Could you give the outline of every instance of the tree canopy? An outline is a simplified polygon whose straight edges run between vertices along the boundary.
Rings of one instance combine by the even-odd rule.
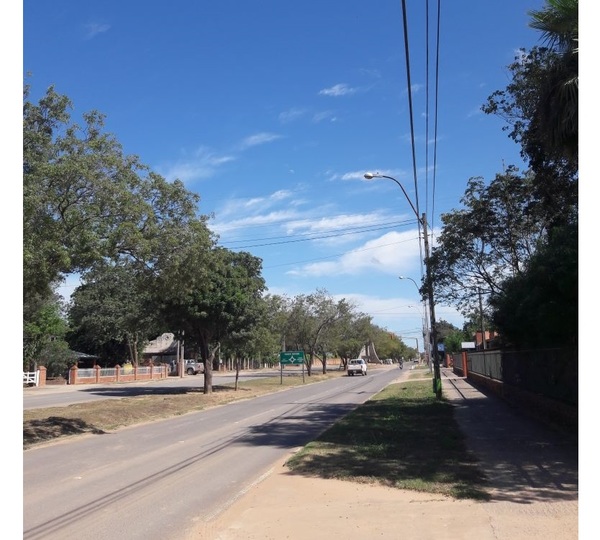
[[[520,347],[574,345],[577,341],[577,240],[578,206],[577,194],[578,172],[578,0],[548,0],[543,9],[530,12],[532,27],[540,31],[546,46],[523,50],[509,67],[512,79],[506,88],[493,93],[482,108],[485,113],[498,115],[508,122],[504,128],[512,139],[521,146],[521,154],[529,168],[523,174],[511,165],[487,184],[483,178],[471,178],[461,202],[464,207],[442,215],[443,228],[431,258],[437,298],[456,304],[466,317],[480,312],[479,301],[484,298],[479,318],[491,321],[498,329],[505,345]]]

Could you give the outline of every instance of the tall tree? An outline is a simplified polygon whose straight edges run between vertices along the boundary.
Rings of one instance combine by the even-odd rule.
[[[290,350],[297,350],[304,351],[306,356],[306,364],[308,375],[311,376],[312,360],[316,357],[322,362],[323,372],[326,372],[326,363],[325,352],[334,341],[335,337],[334,326],[352,310],[353,306],[343,299],[337,302],[333,298],[326,290],[318,289],[314,293],[307,295],[298,295],[293,300],[286,330],[286,347]]]
[[[501,290],[505,279],[523,272],[526,262],[535,251],[537,243],[546,230],[546,225],[537,205],[531,175],[519,175],[515,168],[510,167],[502,174],[498,174],[490,184],[486,186],[482,178],[471,178],[461,201],[464,208],[442,215],[442,230],[432,251],[431,260],[432,273],[435,277],[435,288],[436,300],[445,300],[458,306],[464,314],[478,310],[479,295],[483,293],[485,297],[496,291]]]
[[[506,345],[519,348],[536,347],[572,347],[577,345],[578,331],[578,276],[577,253],[577,226],[554,228],[534,256],[527,262],[526,271],[505,281],[501,290],[495,292],[490,298],[493,321]]]
[[[95,110],[84,114],[82,127],[71,121],[70,111],[72,104],[68,98],[58,94],[51,86],[37,105],[28,101],[29,89],[26,85],[24,95],[23,118],[23,292],[25,324],[36,316],[33,308],[40,298],[50,298],[57,283],[70,273],[87,271],[107,261],[126,260],[142,269],[150,269],[154,266],[157,254],[167,246],[175,247],[186,224],[197,219],[196,213],[199,197],[186,190],[180,181],[170,183],[141,164],[137,157],[125,155],[121,146],[113,135],[104,132],[104,116]]]
[[[561,148],[567,157],[576,158],[578,145],[578,0],[547,0],[545,7],[540,10],[533,10],[529,12],[531,19],[530,26],[542,33],[542,38],[551,50],[556,51],[557,55],[548,65],[548,76],[540,91],[539,131],[547,133],[552,147]]]
[[[573,208],[577,205],[578,148],[578,0],[548,0],[543,10],[530,12],[532,27],[541,31],[547,47],[534,47],[528,52],[521,50],[514,63],[508,66],[513,78],[505,90],[498,90],[491,95],[482,109],[485,113],[498,115],[506,121],[510,137],[521,146],[521,153],[535,175],[534,180],[540,202],[546,207],[548,216],[552,216],[559,227],[572,221]]]
[[[23,371],[29,371],[36,367],[36,364],[43,365],[50,369],[52,362],[56,369],[47,375],[59,375],[62,368],[66,368],[68,357],[66,353],[68,346],[64,338],[68,328],[64,314],[64,306],[59,296],[53,295],[49,297],[35,295],[25,308],[31,311],[26,315],[23,330]]]
[[[371,341],[376,341],[377,337],[380,333],[372,323],[372,318],[366,314],[360,313],[355,313],[350,317],[344,317],[336,325],[336,330],[337,338],[332,348],[340,358],[344,369],[347,367],[347,360],[357,358],[363,345]]]
[[[196,346],[205,365],[204,378],[204,393],[212,393],[212,378],[214,359],[221,340],[230,335],[248,332],[261,320],[261,296],[265,286],[261,273],[261,260],[245,252],[235,253],[225,249],[212,247],[213,239],[205,234],[202,226],[197,224],[194,228],[196,234],[189,237],[189,244],[167,258],[157,263],[160,268],[157,283],[161,294],[162,312],[166,322],[177,332],[184,332],[186,344]]]
[[[505,90],[494,92],[483,107],[484,112],[499,115],[507,120],[511,138],[521,145],[521,154],[530,165],[537,216],[545,230],[536,245],[536,251],[528,258],[519,273],[507,275],[501,287],[490,291],[491,316],[505,341],[515,346],[534,346],[554,344],[571,345],[577,342],[577,332],[578,198],[578,0],[548,0],[541,10],[530,11],[531,27],[540,31],[546,47],[534,47],[529,53],[524,51],[509,68],[512,73],[512,80]]]

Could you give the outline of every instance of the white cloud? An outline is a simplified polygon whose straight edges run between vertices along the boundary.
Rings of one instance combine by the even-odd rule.
[[[250,136],[244,139],[240,145],[242,149],[246,149],[252,147],[274,141],[282,137],[282,136],[277,134],[265,132],[261,132]]]
[[[254,214],[259,212],[264,215],[265,211],[280,203],[287,201],[287,204],[295,204],[297,199],[297,192],[290,190],[278,190],[267,196],[261,197],[254,197],[249,199],[237,198],[232,198],[227,201],[226,204],[219,209],[218,214],[221,218],[238,215],[242,213],[247,216],[250,213]]]
[[[155,167],[157,172],[166,178],[171,181],[177,178],[187,184],[195,181],[213,177],[221,166],[239,158],[234,154],[218,154],[206,146],[200,146],[191,154],[185,151],[180,159],[173,163],[162,164]],[[238,151],[242,151],[252,147],[270,142],[280,138],[283,136],[273,133],[262,132],[250,136],[243,140],[238,147]]]
[[[110,28],[110,24],[94,23],[84,24],[85,39],[92,39],[98,35],[102,33],[107,32]]]
[[[220,235],[242,231],[247,232],[253,227],[261,227],[262,231],[256,233],[256,237],[272,236],[278,234],[285,235],[285,226],[297,219],[300,214],[299,207],[306,203],[299,195],[299,191],[285,190],[278,190],[265,197],[254,197],[249,199],[237,198],[231,198],[215,212],[215,220],[211,222],[210,227],[213,231]]]
[[[352,94],[356,92],[356,89],[351,87],[344,83],[339,83],[329,88],[323,89],[319,91],[319,95],[334,96],[334,97]]]
[[[157,171],[168,180],[172,181],[177,178],[187,184],[191,182],[212,177],[221,166],[236,159],[233,155],[218,155],[206,147],[201,146],[190,155],[185,155],[176,162],[169,164],[164,164],[156,167]]]
[[[287,123],[295,120],[302,117],[306,114],[306,110],[302,109],[294,108],[289,109],[289,110],[281,112],[278,117],[281,123]]]
[[[337,118],[332,111],[321,111],[323,112],[316,113],[313,115],[312,120],[313,123],[319,123],[323,121],[328,120],[331,122],[336,122]]]
[[[413,267],[420,257],[419,245],[417,231],[412,230],[404,232],[390,232],[381,236],[376,239],[367,241],[361,246],[340,256],[336,261],[320,262],[305,265],[296,269],[291,274],[301,276],[335,276],[343,274],[356,275],[363,275],[370,272],[399,275]]]

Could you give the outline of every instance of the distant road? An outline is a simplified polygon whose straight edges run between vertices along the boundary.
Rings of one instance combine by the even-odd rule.
[[[86,436],[26,450],[23,454],[23,539],[30,540],[182,540],[202,521],[208,521],[229,506],[270,470],[273,464],[313,439],[339,419],[399,377],[406,377],[409,373],[386,367],[371,371],[367,377],[337,377],[322,382],[289,388],[284,391],[152,423],[122,429],[113,433]]]
[[[154,392],[160,387],[177,388],[194,388],[203,387],[204,383],[203,374],[197,375],[184,375],[184,377],[170,377],[166,379],[142,382],[106,384],[72,385],[55,385],[27,388],[23,389],[23,410],[41,408],[66,406],[71,404],[105,399],[129,397]],[[279,376],[279,370],[240,371],[240,380],[255,378]],[[227,374],[213,373],[213,384],[227,384],[235,381],[235,374]]]

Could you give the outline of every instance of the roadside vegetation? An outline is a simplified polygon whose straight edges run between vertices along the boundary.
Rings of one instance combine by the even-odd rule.
[[[476,463],[466,450],[463,437],[453,417],[452,405],[443,400],[437,401],[433,392],[428,368],[420,367],[415,369],[407,381],[391,385],[341,420],[295,455],[287,464],[294,473],[366,483],[377,483],[396,488],[443,494],[458,498],[486,499],[485,483]],[[202,388],[143,388],[143,395],[119,399],[110,399],[68,406],[24,411],[23,434],[24,449],[79,436],[100,435],[125,427],[194,412],[244,399],[249,399],[295,386],[319,382],[329,378],[345,376],[345,372],[340,370],[312,376],[304,381],[300,374],[241,382],[236,390],[234,384],[215,386],[212,393],[204,395]]]
[[[489,496],[485,489],[486,481],[473,456],[467,451],[464,438],[454,419],[452,405],[446,401],[436,399],[430,380],[410,380],[390,385],[377,395],[349,414],[292,457],[286,464],[294,473],[325,478],[332,478],[364,483],[376,483],[394,488],[441,494],[459,499],[487,500]]]

